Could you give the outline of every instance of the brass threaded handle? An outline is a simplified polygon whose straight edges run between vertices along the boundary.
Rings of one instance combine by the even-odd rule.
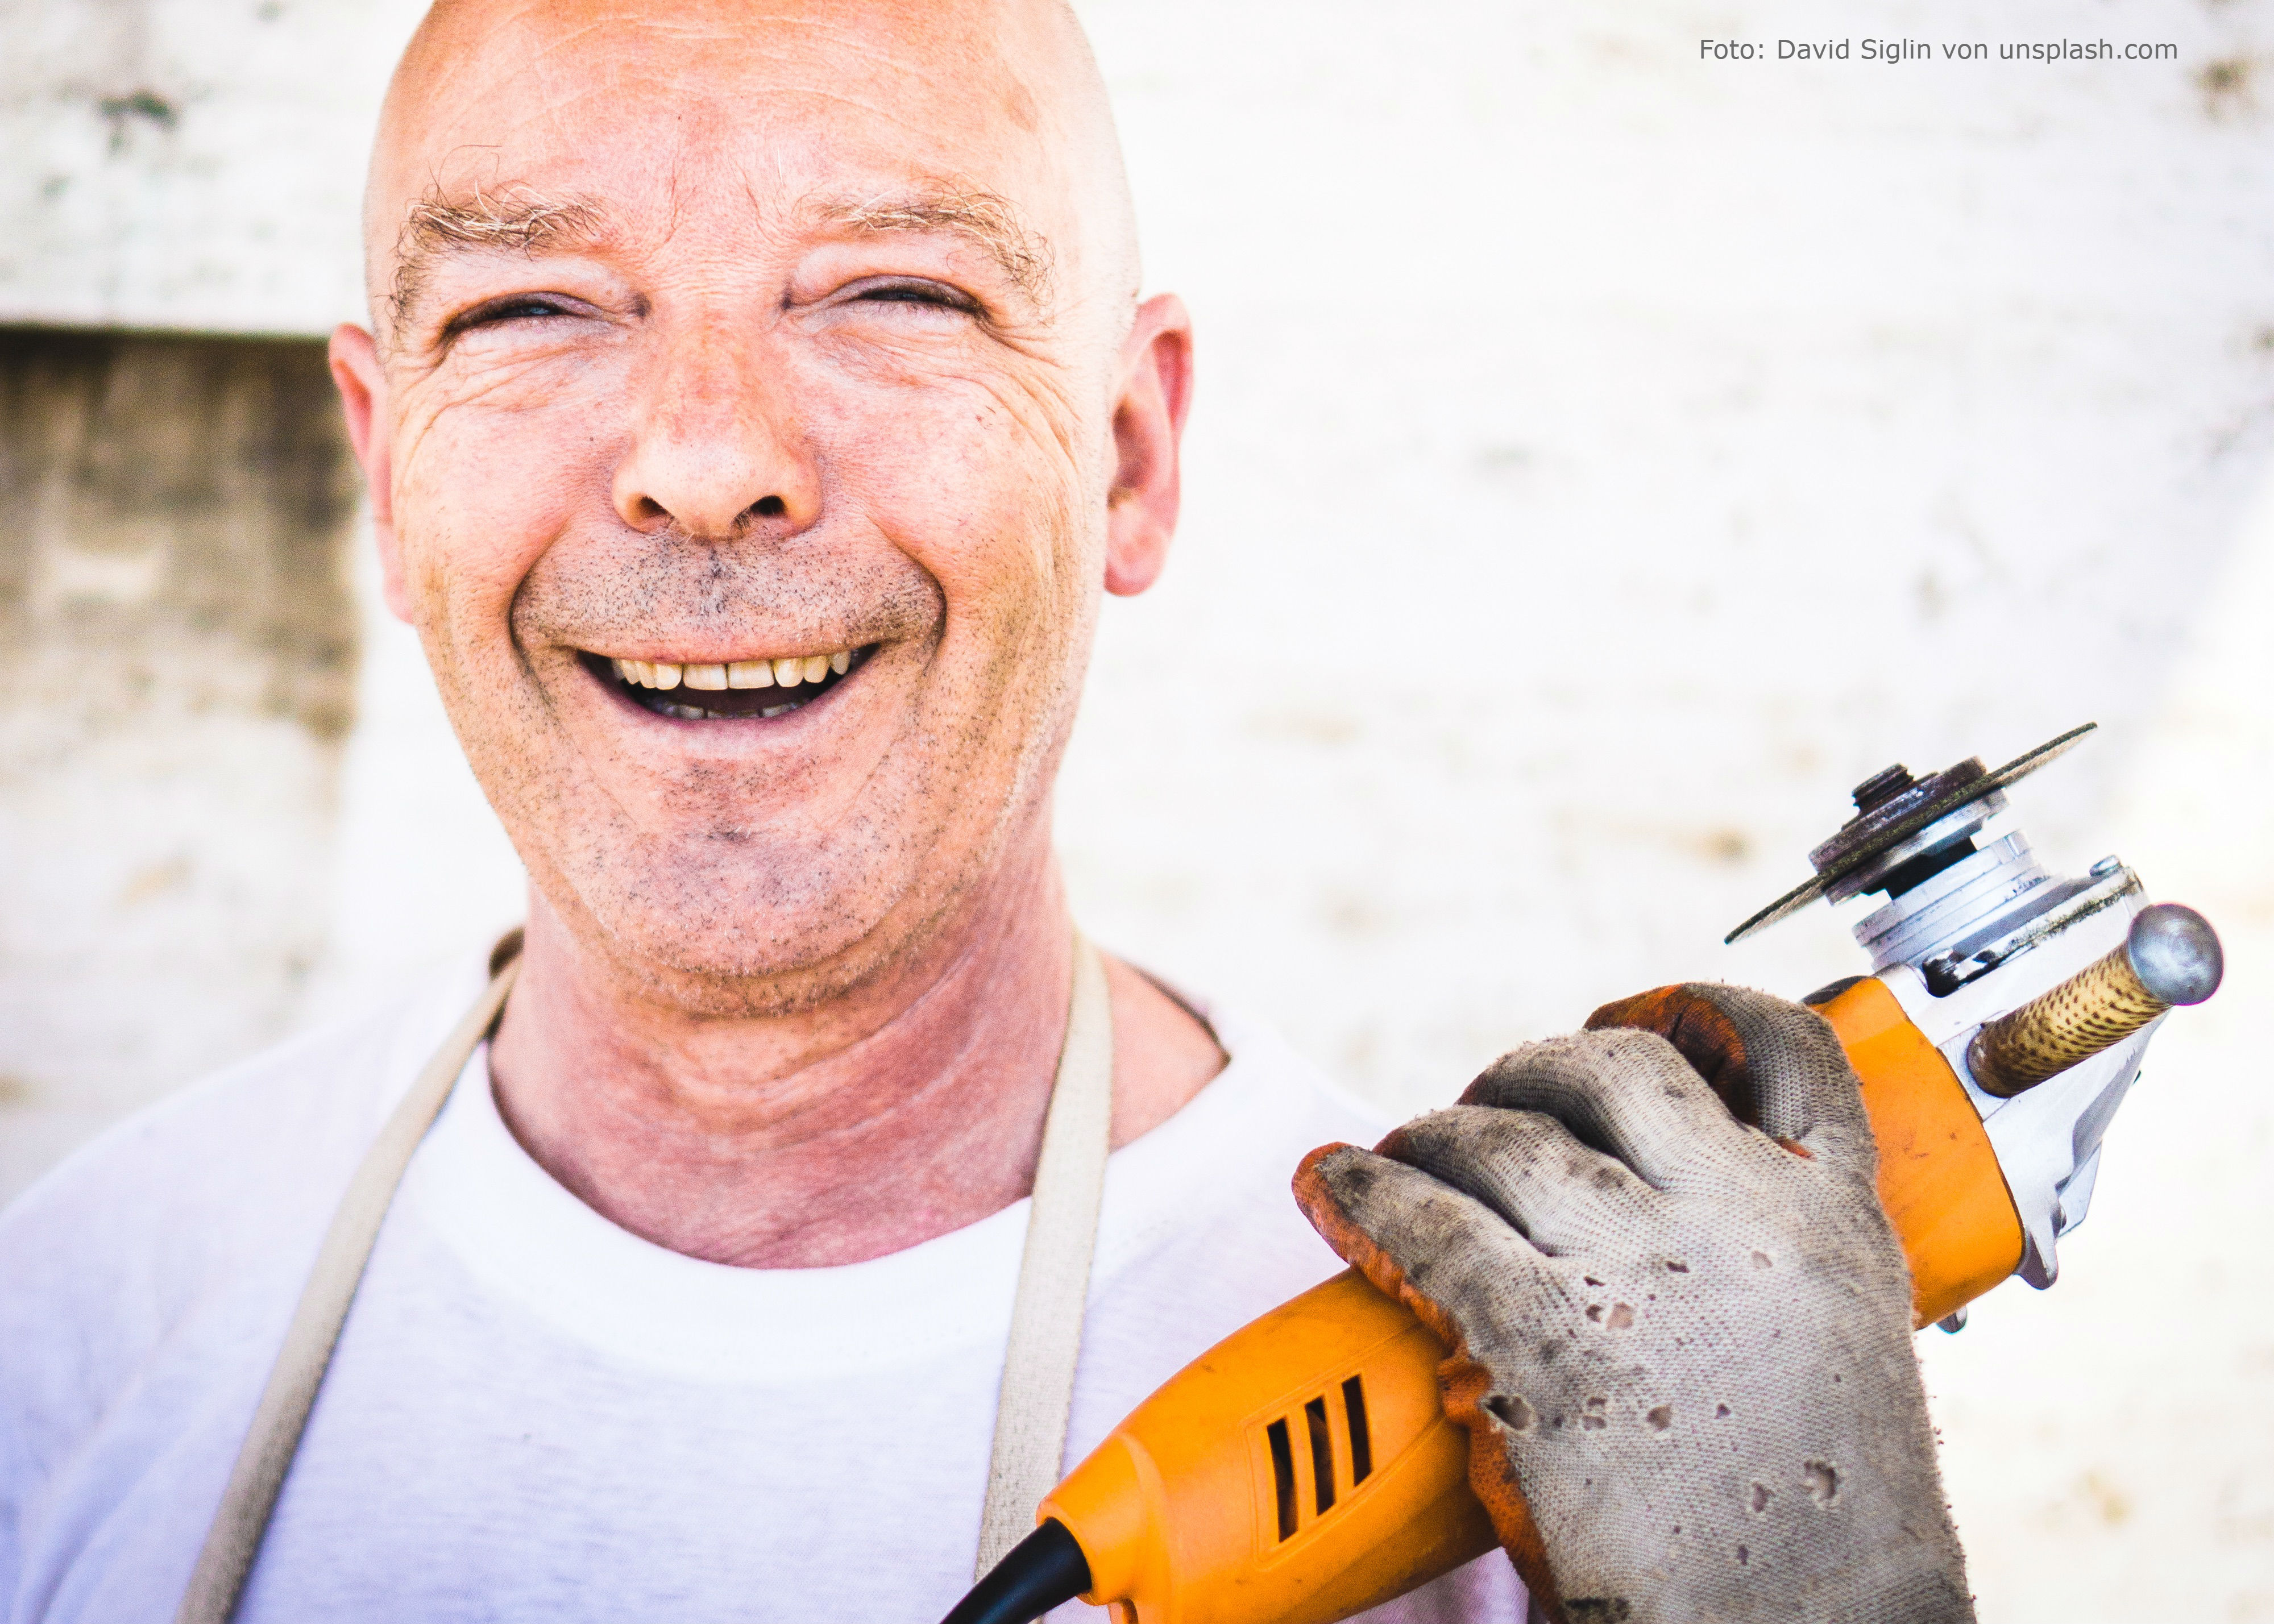
[[[1980,1029],[1968,1049],[1967,1062],[1975,1080],[1986,1093],[2010,1098],[2059,1073],[2132,1034],[2174,1005],[2200,1003],[2215,992],[2223,975],[2223,955],[2216,933],[2200,914],[2178,904],[2160,904],[2142,910],[2135,919],[2124,944],[2063,982]]]

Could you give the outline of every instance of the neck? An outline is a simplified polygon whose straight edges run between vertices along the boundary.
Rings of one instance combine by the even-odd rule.
[[[585,1203],[626,1229],[686,1255],[745,1267],[797,1267],[854,1262],[899,1250],[984,1218],[1029,1192],[1067,1014],[1072,929],[1055,861],[1045,845],[1005,868],[909,964],[843,997],[792,1016],[732,1019],[691,1014],[623,988],[533,892],[523,970],[491,1052],[492,1083],[505,1123],[537,1162]],[[1109,966],[1116,1015],[1115,1143],[1133,1138],[1178,1108],[1223,1063],[1207,1030],[1133,973]]]

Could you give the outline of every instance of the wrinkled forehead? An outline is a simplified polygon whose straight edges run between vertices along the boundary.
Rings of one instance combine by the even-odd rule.
[[[656,241],[762,229],[818,214],[922,199],[988,199],[1007,236],[1064,259],[1081,256],[1083,133],[1065,72],[1065,25],[1050,6],[1011,4],[440,4],[407,51],[389,93],[372,172],[365,230],[373,287],[387,286],[408,224],[423,210],[526,197],[598,204],[618,228]]]

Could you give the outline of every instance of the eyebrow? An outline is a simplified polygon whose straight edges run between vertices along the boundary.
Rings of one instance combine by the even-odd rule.
[[[388,304],[395,326],[403,325],[437,259],[456,250],[533,254],[543,251],[593,246],[610,234],[613,224],[606,209],[592,199],[572,196],[553,197],[523,185],[491,192],[479,190],[456,199],[433,189],[409,210],[399,235]],[[1027,224],[1008,199],[974,189],[942,189],[891,195],[809,200],[795,211],[806,222],[864,235],[944,232],[960,237],[983,252],[1015,286],[1038,304],[1048,302],[1054,261],[1048,240]]]
[[[552,198],[526,187],[516,186],[493,194],[478,189],[461,199],[432,190],[409,210],[397,239],[395,268],[388,296],[394,324],[403,325],[436,259],[454,250],[506,252],[530,255],[548,248],[592,245],[609,233],[609,217],[596,203],[579,198]]]
[[[1026,223],[1007,199],[978,190],[943,190],[892,196],[826,200],[810,204],[802,211],[817,222],[839,226],[862,235],[945,232],[962,237],[987,255],[1035,304],[1047,303],[1054,262],[1048,240]]]

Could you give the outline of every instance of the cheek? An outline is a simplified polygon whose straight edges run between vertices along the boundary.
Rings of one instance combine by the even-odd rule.
[[[1102,570],[1103,487],[1091,457],[1081,456],[1081,425],[1047,402],[977,380],[895,393],[882,402],[864,395],[839,402],[815,438],[828,446],[839,492],[937,582],[947,604],[949,644],[976,636],[998,644],[1007,626],[1065,622],[1065,605],[1081,598],[1083,581]],[[1082,522],[1092,507],[1096,523]]]
[[[580,511],[608,498],[607,391],[598,380],[573,379],[459,387],[448,400],[413,402],[418,412],[397,428],[395,503],[398,543],[421,626],[457,644],[505,635],[507,614],[522,579]]]

